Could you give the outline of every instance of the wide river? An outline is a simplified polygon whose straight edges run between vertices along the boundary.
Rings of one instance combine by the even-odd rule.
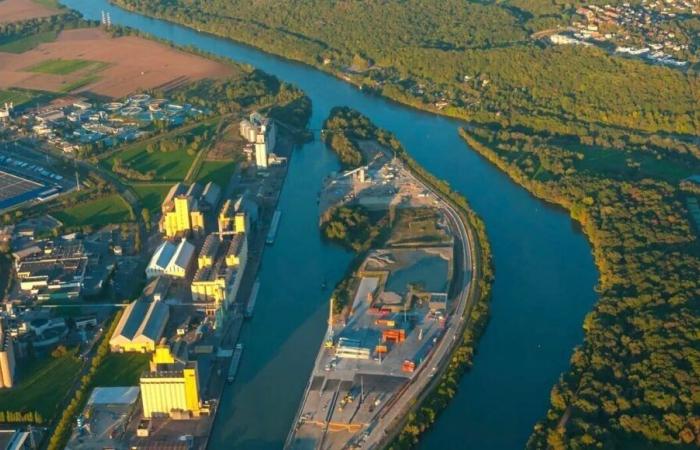
[[[364,113],[379,125],[394,132],[420,164],[465,195],[486,224],[495,257],[496,275],[489,327],[479,343],[473,369],[461,380],[459,392],[423,440],[423,449],[511,450],[523,448],[535,422],[546,414],[550,389],[567,366],[573,347],[582,341],[582,320],[594,302],[597,275],[588,244],[566,213],[534,198],[466,146],[456,133],[461,122],[411,109],[365,93],[323,72],[251,48],[163,21],[127,12],[108,4],[105,0],[61,0],[64,4],[83,13],[86,18],[99,20],[102,9],[110,13],[113,24],[125,25],[184,46],[191,46],[256,67],[302,88],[313,102],[312,129],[319,129],[332,106],[348,105]],[[336,158],[317,140],[295,151],[279,204],[283,214],[276,243],[265,251],[260,277],[261,285],[254,317],[244,328],[241,340],[247,345],[236,381],[224,394],[211,442],[210,449],[281,449],[301,398],[326,326],[328,292],[319,288],[325,280],[330,287],[343,276],[352,255],[322,241],[317,227],[316,196],[324,176],[339,168]]]

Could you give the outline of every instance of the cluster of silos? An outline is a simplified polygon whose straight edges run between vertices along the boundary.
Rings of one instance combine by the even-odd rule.
[[[240,124],[240,132],[241,136],[245,138],[249,142],[254,143],[257,141],[258,129],[253,123],[248,120],[243,119]]]

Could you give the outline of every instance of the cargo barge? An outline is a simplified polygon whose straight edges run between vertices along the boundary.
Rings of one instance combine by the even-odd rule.
[[[252,318],[254,309],[257,299],[257,297],[260,286],[260,281],[256,280],[251,292],[251,295],[247,304],[245,315],[246,318]]]
[[[232,383],[234,380],[237,373],[241,358],[244,347],[242,343],[238,343],[235,347],[232,358],[227,378],[227,383]]]
[[[269,230],[267,236],[266,243],[269,245],[273,244],[275,240],[278,229],[281,216],[281,210],[276,210],[273,216]]]

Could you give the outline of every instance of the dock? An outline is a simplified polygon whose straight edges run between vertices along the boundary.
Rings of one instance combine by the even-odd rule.
[[[281,217],[281,212],[278,208],[274,213],[269,230],[267,237],[266,242],[269,245],[273,244],[275,240]]]
[[[235,347],[229,368],[227,379],[227,383],[232,383],[234,380],[238,370],[242,354],[244,347],[242,343],[238,343]]]
[[[260,281],[256,280],[254,285],[252,289],[250,297],[246,307],[245,316],[247,318],[251,318],[253,315],[254,309],[257,299],[258,292],[260,287]]]

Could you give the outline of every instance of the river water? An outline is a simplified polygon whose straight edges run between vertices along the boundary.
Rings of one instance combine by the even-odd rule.
[[[573,347],[582,341],[582,320],[595,301],[596,272],[588,244],[566,213],[535,199],[467,147],[456,134],[461,122],[411,109],[362,92],[352,86],[315,69],[267,54],[251,48],[163,21],[127,12],[108,4],[105,0],[60,0],[64,4],[83,13],[86,18],[99,20],[102,9],[110,13],[113,24],[129,26],[181,45],[191,46],[256,67],[302,88],[313,102],[312,129],[319,129],[332,106],[345,105],[358,109],[379,125],[394,132],[417,161],[465,195],[486,224],[495,257],[496,273],[489,326],[480,342],[473,369],[461,380],[459,392],[421,443],[424,449],[509,450],[523,448],[535,422],[546,412],[551,387],[566,368]],[[322,242],[317,226],[316,196],[324,176],[338,168],[337,160],[317,140],[302,147],[294,154],[279,205],[283,213],[276,243],[265,251],[260,277],[261,285],[254,317],[244,328],[241,341],[247,345],[235,384],[225,391],[209,448],[276,449],[281,448],[294,416],[324,332],[328,293],[319,289],[324,280],[330,287],[342,277],[352,256],[336,247]]]

